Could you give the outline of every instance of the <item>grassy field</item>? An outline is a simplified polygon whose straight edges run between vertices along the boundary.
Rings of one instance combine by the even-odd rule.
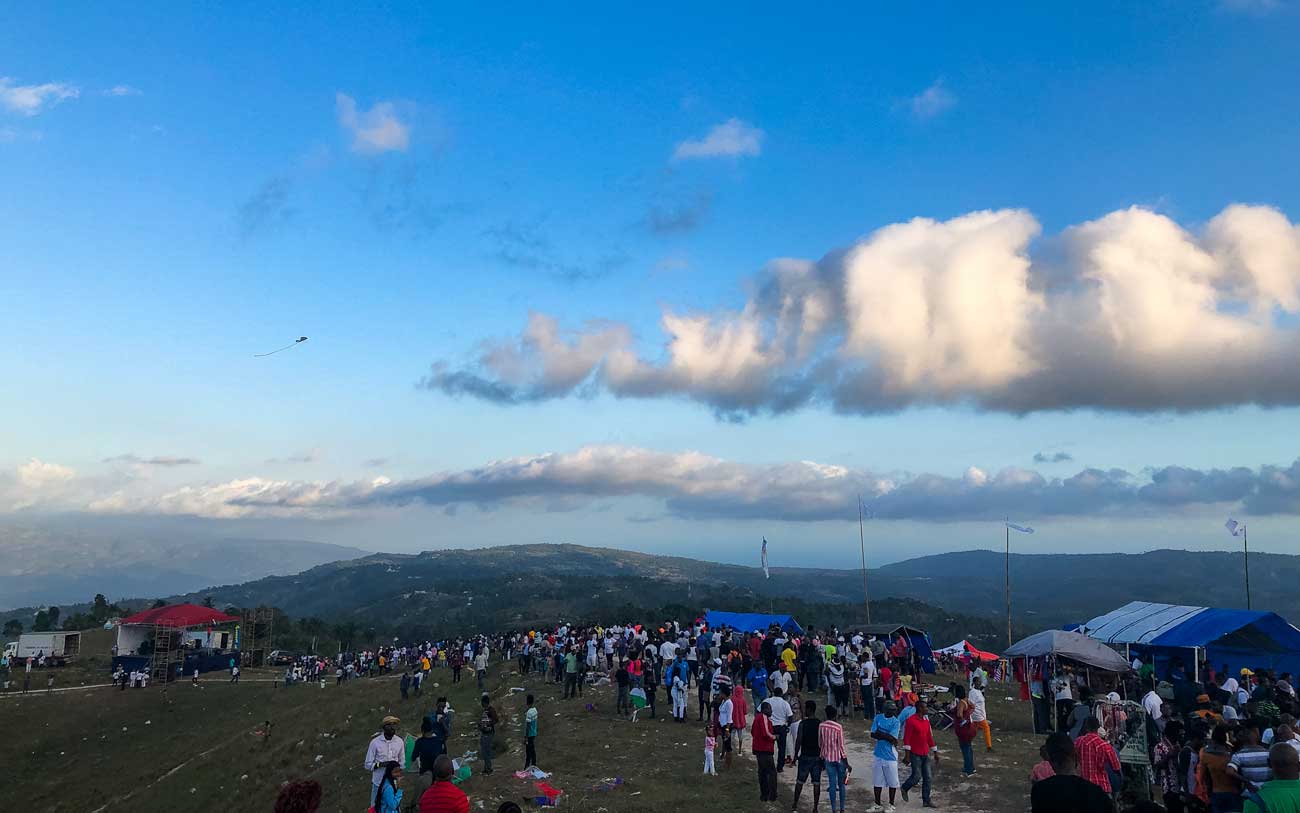
[[[366,745],[384,715],[394,713],[403,719],[402,731],[418,731],[418,719],[438,694],[448,694],[458,714],[449,750],[454,757],[478,747],[474,726],[477,692],[472,679],[451,688],[448,673],[437,671],[422,698],[401,701],[394,677],[354,681],[344,686],[274,688],[267,675],[249,669],[237,687],[215,674],[196,688],[186,682],[143,690],[89,689],[0,699],[0,716],[6,736],[0,739],[0,760],[9,778],[0,789],[0,810],[109,810],[263,811],[271,808],[279,786],[291,778],[312,777],[326,789],[322,810],[355,813],[367,808],[368,773],[361,768]],[[787,809],[792,791],[783,785],[779,806],[759,804],[752,757],[738,756],[732,769],[717,777],[702,777],[702,725],[645,717],[633,724],[613,714],[614,696],[610,687],[588,689],[582,700],[564,701],[558,686],[509,674],[506,666],[495,666],[488,686],[504,722],[498,729],[497,770],[490,776],[475,775],[463,786],[476,808],[493,811],[504,799],[531,800],[533,783],[512,776],[523,764],[519,722],[524,709],[523,694],[509,695],[510,686],[524,686],[538,695],[541,723],[538,747],[540,767],[555,774],[549,782],[565,791],[563,807],[579,811],[633,813],[674,809],[724,811]],[[936,777],[935,801],[948,810],[1018,811],[1027,808],[1027,773],[1036,757],[1037,740],[1028,732],[1028,706],[1004,702],[1010,686],[988,692],[997,743],[993,755],[978,749],[979,773],[969,780],[961,777],[958,762],[943,762]],[[871,771],[864,761],[849,786],[849,809],[866,806]],[[848,727],[849,741],[866,746],[865,723],[853,720]],[[611,790],[598,790],[603,780],[621,777],[625,783]],[[939,744],[956,755],[954,738],[944,733]],[[265,721],[271,721],[270,737],[258,734]],[[800,807],[812,809],[808,792]]]

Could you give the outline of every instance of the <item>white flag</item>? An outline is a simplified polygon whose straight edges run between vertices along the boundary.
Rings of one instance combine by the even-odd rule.
[[[1027,534],[1031,534],[1035,533],[1034,529],[1030,527],[1014,524],[1007,522],[1006,525],[1007,528],[1019,532]]]
[[[770,579],[770,575],[768,565],[767,541],[764,536],[762,541],[761,558],[761,563],[765,578]]]
[[[1240,524],[1237,520],[1230,518],[1225,523],[1225,527],[1231,535],[1235,537],[1241,535],[1245,532],[1245,528],[1244,524]]]

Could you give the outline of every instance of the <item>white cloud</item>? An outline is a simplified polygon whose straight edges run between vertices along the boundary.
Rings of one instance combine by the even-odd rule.
[[[339,124],[352,135],[352,151],[362,153],[379,153],[391,151],[406,151],[409,145],[410,127],[399,119],[393,102],[378,102],[369,111],[359,111],[355,101],[351,96],[340,92],[336,96],[336,108]]]
[[[706,158],[756,156],[760,155],[765,135],[764,131],[738,118],[732,118],[711,128],[704,138],[697,140],[686,140],[677,145],[673,156],[674,160]]]
[[[39,114],[45,107],[55,105],[67,99],[77,99],[80,93],[77,87],[63,83],[47,83],[35,85],[17,85],[13,79],[8,77],[0,77],[0,107],[10,112],[30,117]]]
[[[137,96],[142,95],[142,91],[133,86],[122,84],[118,84],[102,91],[102,95],[112,97],[118,97]]]
[[[625,446],[590,446],[571,452],[503,459],[475,468],[395,481],[383,477],[359,481],[301,481],[243,478],[221,483],[186,486],[161,493],[141,493],[139,481],[89,501],[82,507],[90,512],[182,515],[228,519],[253,517],[329,519],[419,504],[450,509],[468,504],[486,510],[512,505],[531,509],[556,507],[566,510],[622,498],[660,501],[668,514],[684,519],[761,519],[779,521],[852,521],[859,494],[865,496],[875,517],[930,522],[994,519],[1010,513],[1024,517],[1067,516],[1147,516],[1189,511],[1244,510],[1253,514],[1300,514],[1300,459],[1289,466],[1200,470],[1168,465],[1140,477],[1119,469],[1084,469],[1069,477],[1047,477],[1035,471],[1010,466],[993,473],[972,465],[959,477],[901,472],[885,473],[809,461],[755,465],[727,460],[692,451],[664,452]]]
[[[666,339],[662,354],[639,355],[627,325],[603,322],[566,334],[550,316],[533,314],[518,340],[492,342],[466,366],[436,365],[423,383],[430,389],[511,404],[603,391],[622,397],[686,397],[729,417],[788,411],[817,402],[849,414],[894,411],[914,405],[962,404],[1010,413],[1087,408],[1126,411],[1198,410],[1245,404],[1300,405],[1300,228],[1269,207],[1232,205],[1194,234],[1163,215],[1140,208],[1122,209],[1035,243],[1040,226],[1030,213],[1020,210],[979,211],[941,222],[924,218],[884,227],[818,261],[776,259],[750,283],[753,293],[741,309],[699,314],[665,309],[660,320]]]
[[[941,80],[937,80],[928,87],[910,100],[910,107],[912,112],[917,118],[926,119],[935,117],[945,112],[953,107],[957,100],[955,95],[947,89]]]

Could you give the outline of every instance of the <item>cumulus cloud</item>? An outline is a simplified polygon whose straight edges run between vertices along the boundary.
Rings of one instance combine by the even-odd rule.
[[[336,110],[339,123],[352,137],[351,147],[354,152],[374,154],[392,151],[406,151],[409,145],[410,127],[401,121],[392,102],[378,102],[369,111],[360,111],[353,97],[340,92],[336,94]]]
[[[677,145],[673,155],[674,160],[681,160],[726,157],[754,157],[760,155],[765,135],[764,131],[738,118],[733,118],[712,127],[702,139],[682,141]]]
[[[959,476],[874,471],[808,461],[757,465],[731,461],[695,452],[664,452],[625,446],[592,446],[569,452],[497,460],[480,467],[397,481],[381,477],[362,481],[299,481],[245,478],[222,483],[189,486],[159,494],[139,494],[121,489],[86,506],[95,512],[177,514],[222,518],[261,517],[330,518],[418,504],[451,510],[466,505],[488,510],[509,504],[559,511],[607,503],[616,498],[657,499],[668,516],[686,519],[756,519],[786,521],[849,521],[855,518],[858,495],[864,496],[876,518],[928,522],[993,519],[1010,514],[1023,517],[1111,516],[1129,517],[1214,508],[1260,514],[1300,514],[1300,459],[1290,466],[1199,470],[1169,465],[1140,475],[1119,469],[1086,468],[1068,477],[1050,477],[1015,466],[992,472],[973,466]]]
[[[914,116],[921,119],[933,118],[952,108],[957,102],[956,96],[944,86],[942,80],[937,80],[919,94],[911,98],[910,107]]]
[[[604,391],[619,397],[694,399],[729,419],[823,404],[843,413],[881,413],[919,405],[958,405],[1021,414],[1045,410],[1194,411],[1242,404],[1297,405],[1300,396],[1300,229],[1275,208],[1232,204],[1194,233],[1157,212],[1133,206],[1040,240],[1038,220],[1024,210],[980,211],[942,221],[920,218],[882,228],[820,260],[775,259],[747,284],[752,293],[741,309],[710,312],[662,311],[663,351],[643,355],[627,325],[600,321],[567,333],[552,316],[534,313],[518,339],[487,341],[467,364],[436,363],[424,387],[509,404]]]
[[[1073,461],[1073,456],[1066,452],[1060,451],[1054,453],[1040,452],[1034,454],[1033,458],[1033,462],[1040,464],[1060,463]]]
[[[112,97],[120,97],[137,96],[142,95],[142,91],[132,86],[123,84],[118,84],[103,91],[102,95]]]
[[[191,465],[198,465],[201,461],[195,458],[175,456],[160,456],[144,457],[134,454],[128,453],[105,458],[102,462],[112,464],[120,464],[150,466],[171,467]]]
[[[79,98],[80,90],[75,86],[64,83],[53,82],[33,85],[17,85],[14,79],[7,77],[0,77],[0,107],[10,112],[29,117],[37,115],[47,107],[55,105],[65,100]]]

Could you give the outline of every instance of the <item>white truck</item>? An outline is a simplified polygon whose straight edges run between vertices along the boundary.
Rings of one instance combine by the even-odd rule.
[[[27,633],[21,635],[18,641],[7,643],[4,650],[6,655],[19,658],[36,657],[43,654],[62,660],[71,659],[80,653],[80,632],[70,631]]]

